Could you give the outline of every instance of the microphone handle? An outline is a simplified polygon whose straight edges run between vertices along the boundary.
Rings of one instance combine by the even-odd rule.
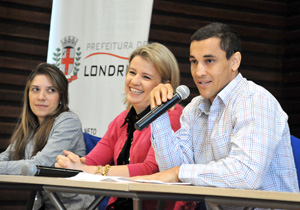
[[[173,97],[171,99],[164,103],[154,108],[149,112],[142,118],[138,121],[135,124],[135,129],[139,131],[143,130],[144,128],[148,126],[156,119],[171,108],[173,106],[180,102],[181,98],[179,94],[175,93]]]

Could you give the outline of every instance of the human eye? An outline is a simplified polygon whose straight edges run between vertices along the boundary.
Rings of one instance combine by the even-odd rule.
[[[131,75],[136,75],[135,71],[133,70],[129,70],[128,74],[129,73]]]
[[[151,77],[146,75],[143,77],[147,80],[151,80]]]
[[[52,93],[56,92],[56,89],[52,87],[49,87],[48,90],[48,92]]]
[[[209,64],[214,62],[216,60],[212,59],[207,59],[206,62],[207,63]]]
[[[198,63],[196,59],[190,59],[190,63],[193,64],[197,64]]]
[[[30,91],[35,92],[36,92],[40,89],[37,87],[31,87]]]

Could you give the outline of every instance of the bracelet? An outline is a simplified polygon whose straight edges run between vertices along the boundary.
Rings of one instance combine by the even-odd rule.
[[[97,167],[95,173],[96,174],[100,173],[101,174],[102,174],[101,170],[102,166],[100,165],[95,166]]]
[[[108,164],[106,165],[105,166],[105,167],[103,171],[102,170],[102,175],[105,176],[107,176],[109,170],[111,166]]]

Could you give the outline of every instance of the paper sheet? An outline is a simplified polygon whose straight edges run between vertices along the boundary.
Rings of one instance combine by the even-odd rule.
[[[159,180],[144,180],[140,179],[136,180],[128,177],[112,176],[103,176],[82,172],[80,173],[79,173],[75,176],[67,178],[67,179],[83,181],[90,181],[94,182],[103,181],[122,182],[133,183],[147,183],[158,184],[177,185],[189,185],[192,183],[180,183],[182,182],[169,183],[163,182]]]

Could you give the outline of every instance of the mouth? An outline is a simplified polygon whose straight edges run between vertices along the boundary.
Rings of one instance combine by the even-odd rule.
[[[128,89],[133,93],[137,94],[141,94],[145,92],[131,87]]]
[[[205,82],[198,82],[201,86],[205,86],[209,85],[212,81],[209,81]]]
[[[47,107],[47,105],[44,105],[38,104],[34,106],[41,107]]]

